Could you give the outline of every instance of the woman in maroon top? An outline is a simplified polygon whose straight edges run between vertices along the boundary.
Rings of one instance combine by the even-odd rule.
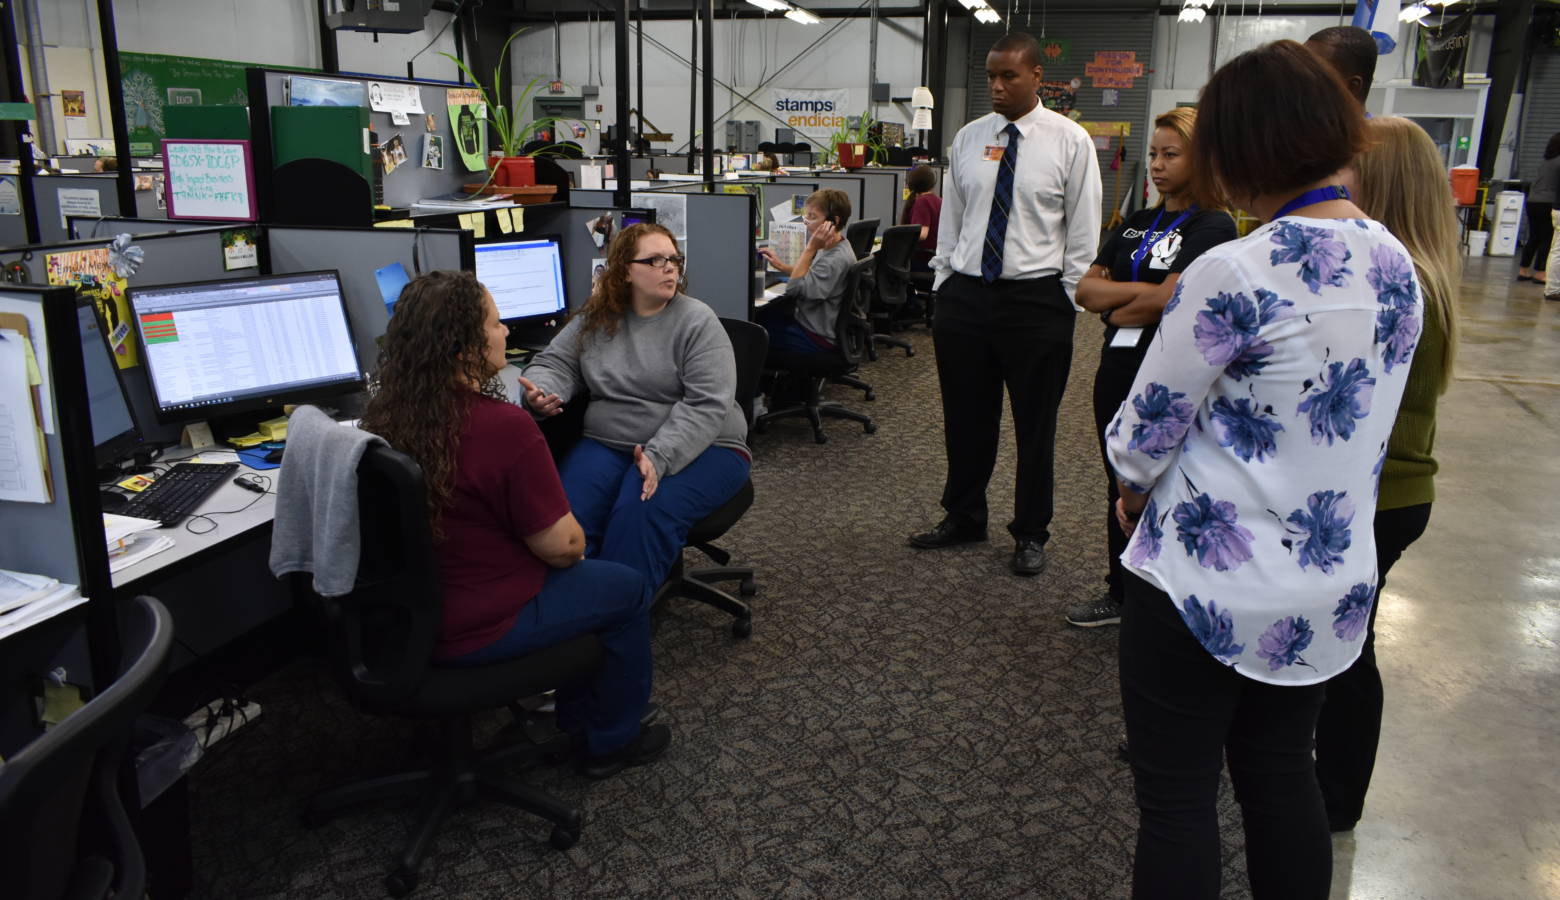
[[[404,287],[383,341],[376,384],[361,424],[416,461],[423,471],[440,570],[444,614],[435,659],[449,666],[478,665],[518,657],[584,633],[595,633],[604,648],[604,663],[593,675],[556,691],[557,724],[575,740],[580,772],[597,779],[659,757],[671,740],[666,725],[641,726],[649,701],[652,670],[647,606],[640,575],[623,564],[583,559],[584,533],[571,512],[545,441],[532,417],[508,401],[496,376],[505,364],[506,331],[490,293],[468,272],[438,272],[421,276]]]
[[[908,173],[906,182],[910,195],[904,205],[901,217],[901,224],[921,225],[920,241],[912,261],[912,271],[930,271],[929,261],[936,251],[942,200],[934,191],[937,181],[936,173],[930,166],[921,165],[914,168]]]

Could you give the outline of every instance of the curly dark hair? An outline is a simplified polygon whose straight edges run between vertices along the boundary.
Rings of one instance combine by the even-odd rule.
[[[455,457],[474,393],[468,386],[479,383],[481,395],[503,400],[506,393],[486,360],[486,290],[470,271],[435,271],[416,278],[403,287],[382,342],[372,392],[359,425],[414,459],[423,470],[428,511],[435,538],[442,538],[441,513],[450,501],[454,480]]]
[[[609,246],[605,271],[598,279],[587,302],[574,315],[583,319],[577,338],[582,345],[589,335],[599,330],[609,338],[615,336],[619,325],[632,307],[632,296],[628,276],[629,265],[636,256],[640,239],[649,234],[662,234],[672,241],[675,253],[682,254],[674,235],[665,227],[657,224],[639,223],[621,230]],[[686,267],[680,274],[678,289],[682,292],[686,287]]]
[[[1543,156],[1546,161],[1560,155],[1560,131],[1551,136],[1546,145]]]
[[[931,167],[924,165],[918,165],[910,170],[906,177],[906,184],[909,194],[902,207],[899,222],[903,224],[909,224],[909,218],[918,197],[935,189],[937,181],[936,173]]]

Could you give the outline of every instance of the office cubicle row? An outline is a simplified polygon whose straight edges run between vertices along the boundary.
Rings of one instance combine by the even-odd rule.
[[[272,226],[258,229],[259,245],[254,264],[233,267],[223,248],[222,234],[232,226],[134,235],[133,246],[142,250],[140,265],[127,278],[127,287],[185,283],[236,277],[332,269],[339,271],[360,362],[368,372],[374,372],[378,341],[389,319],[374,272],[398,262],[410,276],[436,269],[470,269],[475,265],[470,232],[447,229],[354,229]],[[0,264],[21,263],[28,271],[30,282],[41,284],[49,280],[51,256],[82,251],[106,251],[117,231],[92,238],[0,250]],[[172,442],[180,439],[179,425],[157,425],[144,367],[123,369],[136,417],[148,442]]]

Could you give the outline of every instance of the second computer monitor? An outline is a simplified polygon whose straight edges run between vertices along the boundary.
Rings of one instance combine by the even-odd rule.
[[[505,321],[559,315],[567,309],[562,263],[558,236],[545,235],[510,241],[480,244],[475,247],[476,277],[492,294],[501,319]]]
[[[125,455],[139,445],[141,438],[129,399],[117,369],[117,362],[92,301],[83,297],[78,303],[78,323],[80,332],[90,420],[98,465],[106,465]]]
[[[176,422],[253,410],[347,393],[361,386],[362,380],[337,272],[329,271],[234,279],[131,289],[128,294],[160,422]]]

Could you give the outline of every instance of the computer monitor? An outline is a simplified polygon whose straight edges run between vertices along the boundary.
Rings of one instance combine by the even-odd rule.
[[[141,435],[104,326],[91,299],[81,298],[78,302],[78,317],[90,417],[97,465],[104,466],[126,456],[141,443]]]
[[[340,395],[361,387],[363,383],[337,272],[323,271],[135,288],[127,292],[160,423],[188,421]]]
[[[775,143],[782,144],[794,143],[796,140],[796,130],[789,128],[775,128]]]
[[[521,239],[475,245],[475,275],[493,296],[501,319],[507,321],[559,315],[567,309],[559,237],[555,235],[539,235]]]

